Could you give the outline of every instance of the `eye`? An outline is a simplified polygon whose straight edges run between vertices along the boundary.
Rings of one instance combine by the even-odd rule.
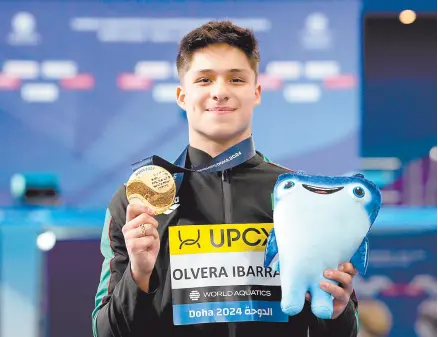
[[[284,185],[283,189],[284,188],[286,190],[291,188],[294,187],[295,183],[294,185],[294,182],[290,181],[287,181]]]
[[[239,78],[234,78],[230,81],[235,82],[239,83],[240,82],[241,83],[245,81]]]
[[[363,198],[365,195],[365,190],[361,187],[360,186],[356,186],[353,190],[353,194],[357,197],[359,198]]]
[[[196,83],[208,83],[210,80],[211,79],[205,78],[201,78],[197,80]]]
[[[294,179],[289,177],[285,177],[277,184],[275,186],[275,193],[276,197],[278,200],[287,195],[295,193],[293,188],[294,188],[296,184],[294,181]]]

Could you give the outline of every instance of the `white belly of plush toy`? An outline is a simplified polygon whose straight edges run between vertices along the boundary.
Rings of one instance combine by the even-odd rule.
[[[312,310],[317,316],[329,318],[332,310],[330,304],[326,302],[333,300],[319,285],[321,280],[326,280],[322,274],[326,268],[336,269],[340,263],[348,262],[361,244],[370,227],[369,217],[362,204],[349,196],[343,191],[328,195],[312,193],[302,188],[300,190],[285,196],[276,206],[274,214],[274,227],[278,248],[282,289],[282,308],[284,312],[293,315],[301,311],[304,303],[306,291],[310,292],[312,296]]]

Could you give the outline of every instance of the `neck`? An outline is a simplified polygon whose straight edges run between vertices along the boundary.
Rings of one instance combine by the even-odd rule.
[[[243,133],[231,138],[225,139],[214,139],[198,134],[189,136],[189,140],[190,146],[194,147],[207,153],[213,158],[217,156],[229,148],[237,144],[251,136],[251,132],[252,131],[248,130]]]

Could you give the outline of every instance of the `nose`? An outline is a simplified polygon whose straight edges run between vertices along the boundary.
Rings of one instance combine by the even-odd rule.
[[[226,84],[225,84],[221,82],[217,82],[212,88],[212,92],[211,93],[213,100],[217,101],[218,102],[224,102],[228,101],[229,97],[229,93]]]

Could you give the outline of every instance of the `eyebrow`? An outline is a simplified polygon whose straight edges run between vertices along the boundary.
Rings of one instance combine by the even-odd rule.
[[[249,71],[245,69],[233,68],[234,69],[230,69],[226,70],[226,72],[235,73],[242,73],[247,72]],[[197,74],[208,73],[212,73],[216,71],[212,69],[202,69],[200,70],[193,72]]]

